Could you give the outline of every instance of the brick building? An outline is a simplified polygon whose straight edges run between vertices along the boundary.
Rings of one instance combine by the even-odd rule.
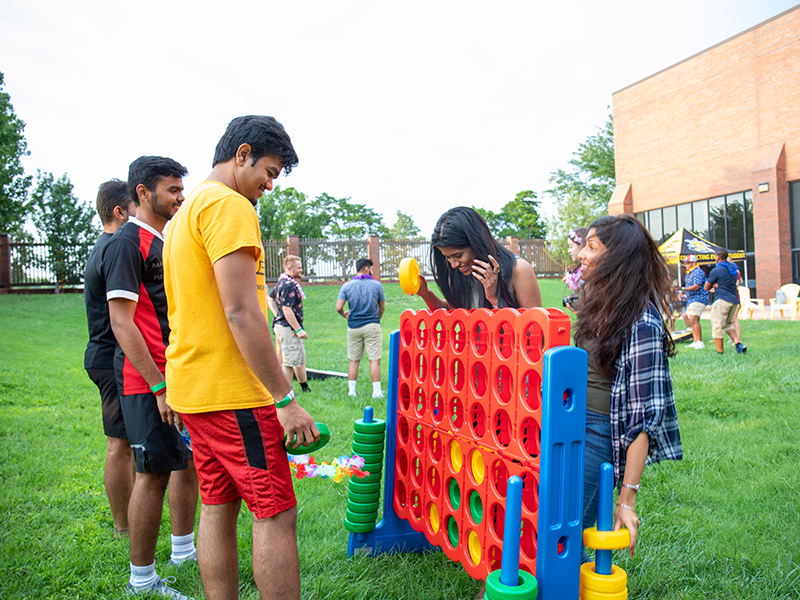
[[[610,214],[633,213],[649,229],[656,242],[663,241],[682,226],[729,250],[745,250],[748,284],[763,298],[774,297],[775,290],[785,283],[800,283],[800,5],[613,94],[613,114],[617,186],[608,205]]]

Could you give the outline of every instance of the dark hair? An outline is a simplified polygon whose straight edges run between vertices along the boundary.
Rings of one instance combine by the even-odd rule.
[[[472,275],[466,276],[457,270],[450,267],[447,259],[438,248],[443,247],[452,247],[460,249],[470,247],[478,260],[490,262],[488,256],[492,255],[500,265],[500,272],[498,276],[498,302],[502,298],[506,306],[518,308],[516,299],[509,289],[509,284],[516,259],[515,255],[496,242],[485,221],[476,210],[468,207],[457,207],[447,211],[439,218],[431,237],[430,263],[434,278],[450,306],[454,308],[471,308],[474,288]],[[479,290],[483,298],[482,305],[491,309],[491,304],[486,300],[482,285]]]
[[[155,190],[159,180],[165,177],[173,177],[182,178],[189,172],[186,168],[173,159],[159,156],[141,156],[132,162],[129,168],[127,186],[130,197],[138,208],[139,201],[136,189],[138,185],[142,184],[151,192]]]
[[[593,361],[596,368],[607,376],[613,376],[616,361],[629,337],[632,326],[642,317],[651,301],[663,316],[668,314],[672,291],[670,276],[666,264],[650,234],[636,218],[628,214],[617,216],[603,216],[589,226],[607,249],[583,276],[585,283],[582,289],[582,296],[575,335],[576,344],[583,340],[593,344]],[[664,326],[664,343],[669,356],[675,355],[675,344]]]
[[[118,179],[112,179],[100,185],[98,191],[96,202],[96,209],[102,223],[106,225],[113,222],[114,218],[114,208],[119,207],[126,209],[132,200],[128,192],[128,188],[126,183]]]
[[[720,249],[715,252],[715,255],[723,260],[723,261],[727,261],[729,255],[727,250],[724,249]]]
[[[360,258],[356,263],[356,272],[360,272],[363,268],[368,266],[371,267],[373,266],[373,261],[367,258]]]
[[[239,147],[247,142],[251,148],[252,165],[265,156],[277,156],[281,161],[283,172],[288,175],[294,167],[298,164],[299,160],[288,135],[281,123],[269,116],[250,115],[234,118],[228,125],[225,132],[216,147],[212,167],[230,160],[234,158]]]

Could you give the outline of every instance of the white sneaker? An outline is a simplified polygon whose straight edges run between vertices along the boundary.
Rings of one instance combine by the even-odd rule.
[[[696,346],[696,342],[694,342],[687,344],[686,348],[695,348]]]
[[[692,347],[696,349],[704,349],[705,347],[705,345],[703,341],[702,340],[693,343]]]
[[[353,398],[357,397],[357,394],[355,393],[348,393],[349,398],[350,397],[354,397]]]
[[[372,397],[373,398],[383,398],[383,392],[381,391],[379,392],[373,392]]]

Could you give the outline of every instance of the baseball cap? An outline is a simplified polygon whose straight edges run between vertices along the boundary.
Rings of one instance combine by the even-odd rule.
[[[684,263],[696,263],[697,261],[697,259],[695,255],[689,255],[684,258]]]

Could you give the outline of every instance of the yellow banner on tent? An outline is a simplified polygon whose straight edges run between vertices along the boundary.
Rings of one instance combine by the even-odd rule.
[[[676,264],[682,262],[686,256],[695,255],[699,264],[712,264],[716,262],[715,251],[725,248],[712,243],[682,227],[659,247],[659,251],[664,257],[667,264]],[[728,250],[729,258],[735,261],[743,261],[746,253],[742,250]]]

